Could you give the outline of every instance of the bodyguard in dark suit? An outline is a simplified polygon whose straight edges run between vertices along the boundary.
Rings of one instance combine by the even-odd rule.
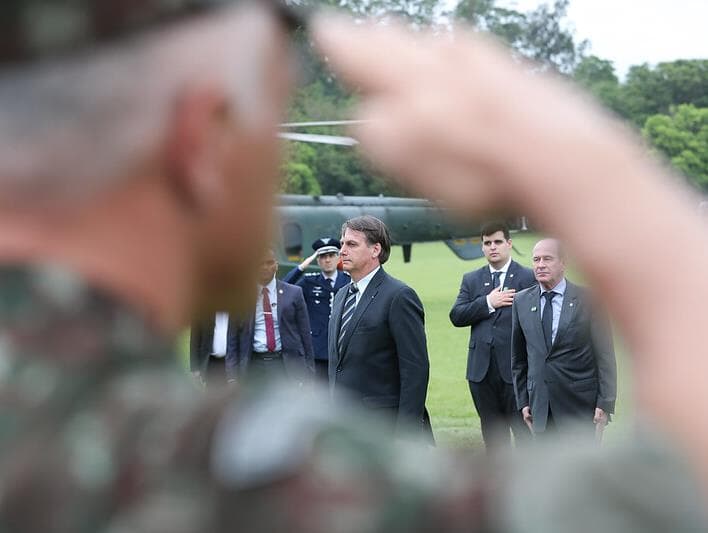
[[[457,327],[471,326],[466,375],[475,407],[480,418],[482,433],[487,451],[495,445],[510,445],[510,429],[517,441],[529,437],[530,433],[517,409],[511,374],[511,307],[516,292],[536,284],[532,271],[511,260],[512,244],[508,226],[502,222],[491,222],[484,225],[481,230],[482,249],[489,265],[464,275],[457,299],[450,312],[450,320]]]
[[[274,379],[285,377],[299,383],[310,381],[314,375],[313,352],[308,314],[301,288],[275,279],[278,263],[270,250],[261,267],[256,308],[254,315],[243,323],[236,333],[230,340],[234,345],[234,349],[229,351],[226,358],[226,371],[230,380],[251,377]]]
[[[424,314],[423,307],[415,291],[400,281],[386,274],[381,266],[389,258],[390,240],[386,226],[375,217],[365,216],[348,220],[343,227],[341,255],[344,270],[350,272],[352,283],[336,295],[329,328],[330,386],[334,393],[343,390],[366,408],[387,415],[394,426],[402,425],[424,428],[425,403],[429,374],[429,364],[424,326]],[[427,432],[432,436],[428,426]]]
[[[521,292],[516,296],[512,311],[512,371],[518,406],[527,422],[537,434],[573,421],[585,423],[588,430],[603,428],[614,410],[616,395],[616,365],[612,340],[605,319],[593,309],[585,290],[564,279],[565,263],[560,245],[556,239],[545,239],[536,244],[533,253],[534,274],[540,285]]]
[[[340,241],[333,238],[321,238],[314,242],[312,246],[314,253],[284,277],[283,281],[288,283],[295,284],[302,288],[309,315],[314,352],[316,373],[319,378],[328,380],[328,327],[335,294],[343,287],[348,285],[351,281],[349,274],[337,270],[337,264],[339,260]],[[303,273],[315,258],[321,270],[319,273]]]
[[[192,325],[190,332],[190,369],[194,377],[204,384],[212,385],[226,383],[227,379],[225,365],[226,354],[234,347],[229,341],[230,336],[234,335],[236,326],[230,319],[229,314],[225,312],[219,312],[210,321],[197,322]]]

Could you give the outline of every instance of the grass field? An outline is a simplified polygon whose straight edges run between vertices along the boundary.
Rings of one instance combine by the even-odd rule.
[[[438,442],[444,445],[477,448],[482,445],[479,421],[473,406],[465,377],[469,328],[456,328],[450,323],[448,315],[457,295],[462,274],[487,264],[485,260],[465,261],[459,259],[441,242],[414,245],[412,261],[407,264],[403,262],[401,248],[394,247],[391,257],[385,267],[388,273],[404,281],[416,290],[424,304],[426,315],[426,329],[431,368],[427,405]],[[615,339],[619,375],[617,412],[606,432],[606,437],[611,440],[628,428],[632,410],[629,375],[626,357],[619,341]],[[538,238],[535,234],[521,234],[513,236],[515,261],[530,267],[531,249]],[[187,360],[188,343],[186,335],[181,343],[183,356]],[[575,281],[580,278],[572,273],[568,276]]]

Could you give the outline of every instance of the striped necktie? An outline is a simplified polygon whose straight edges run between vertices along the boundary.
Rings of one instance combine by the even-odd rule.
[[[339,353],[341,353],[342,343],[347,327],[353,316],[356,306],[356,297],[358,292],[358,288],[355,283],[351,283],[348,290],[344,306],[340,325],[340,329],[337,346]]]

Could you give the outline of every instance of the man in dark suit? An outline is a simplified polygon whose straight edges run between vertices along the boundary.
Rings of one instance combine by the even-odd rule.
[[[269,250],[260,267],[258,293],[255,314],[248,320],[244,321],[230,340],[235,349],[227,351],[226,362],[226,371],[230,381],[246,376],[270,379],[286,377],[299,383],[310,381],[314,374],[313,351],[308,314],[301,288],[275,279],[278,264],[273,251]]]
[[[523,267],[511,259],[512,242],[507,224],[503,222],[489,222],[481,228],[482,249],[489,265],[464,275],[457,299],[450,312],[450,321],[457,327],[471,326],[466,375],[474,404],[480,418],[483,440],[488,451],[496,445],[507,447],[510,443],[510,430],[514,432],[515,442],[531,436],[516,406],[511,373],[511,308],[516,291],[527,288],[535,284],[533,273],[530,269]]]
[[[227,382],[225,363],[227,351],[233,347],[229,342],[229,338],[234,332],[236,325],[231,322],[228,312],[219,312],[210,320],[193,323],[190,332],[190,369],[194,377],[201,383],[205,385],[223,384]]]
[[[573,284],[565,279],[565,258],[559,242],[554,239],[543,239],[533,249],[533,271],[540,286],[530,288],[517,294],[512,310],[512,371],[518,407],[527,423],[534,433],[538,434],[573,421],[584,423],[589,430],[595,425],[596,432],[601,432],[614,409],[616,394],[616,365],[612,339],[605,320],[592,306],[585,289]]]
[[[339,240],[326,237],[316,240],[312,245],[314,253],[291,271],[283,278],[284,282],[298,285],[302,288],[309,315],[314,351],[316,376],[324,380],[328,380],[328,326],[335,294],[343,287],[347,286],[352,281],[348,273],[338,271],[337,267],[341,245]],[[304,270],[316,259],[322,272],[304,273]]]
[[[343,226],[341,256],[344,270],[351,275],[352,283],[336,295],[329,328],[330,386],[334,393],[343,389],[366,408],[390,415],[391,424],[424,428],[425,404],[429,374],[429,364],[424,326],[423,306],[414,290],[386,273],[381,266],[387,261],[390,251],[390,237],[386,227],[377,217],[363,216],[348,220]]]

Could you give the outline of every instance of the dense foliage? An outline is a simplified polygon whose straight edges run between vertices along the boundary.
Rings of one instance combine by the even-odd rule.
[[[536,70],[552,70],[571,78],[591,92],[601,103],[639,130],[655,150],[665,155],[677,169],[699,186],[708,189],[708,60],[680,60],[651,66],[647,64],[631,66],[624,80],[620,80],[611,61],[586,54],[588,42],[577,43],[566,17],[569,0],[557,0],[526,13],[496,5],[495,0],[459,0],[454,8],[446,10],[441,7],[445,2],[429,0],[291,0],[295,4],[336,6],[349,11],[357,17],[371,17],[381,20],[394,16],[406,21],[415,29],[433,26],[439,31],[454,31],[453,21],[470,22],[479,31],[492,33],[509,45],[512,55],[532,60]],[[337,146],[314,145],[292,142],[287,145],[287,159],[283,169],[283,190],[290,193],[363,195],[400,194],[385,179],[367,166],[354,150]],[[313,54],[306,37],[302,35],[300,44],[302,59],[301,85],[292,102],[289,119],[295,121],[337,120],[350,118],[356,95],[343,89],[335,78]],[[341,134],[341,129],[331,127],[309,128],[308,133]]]

